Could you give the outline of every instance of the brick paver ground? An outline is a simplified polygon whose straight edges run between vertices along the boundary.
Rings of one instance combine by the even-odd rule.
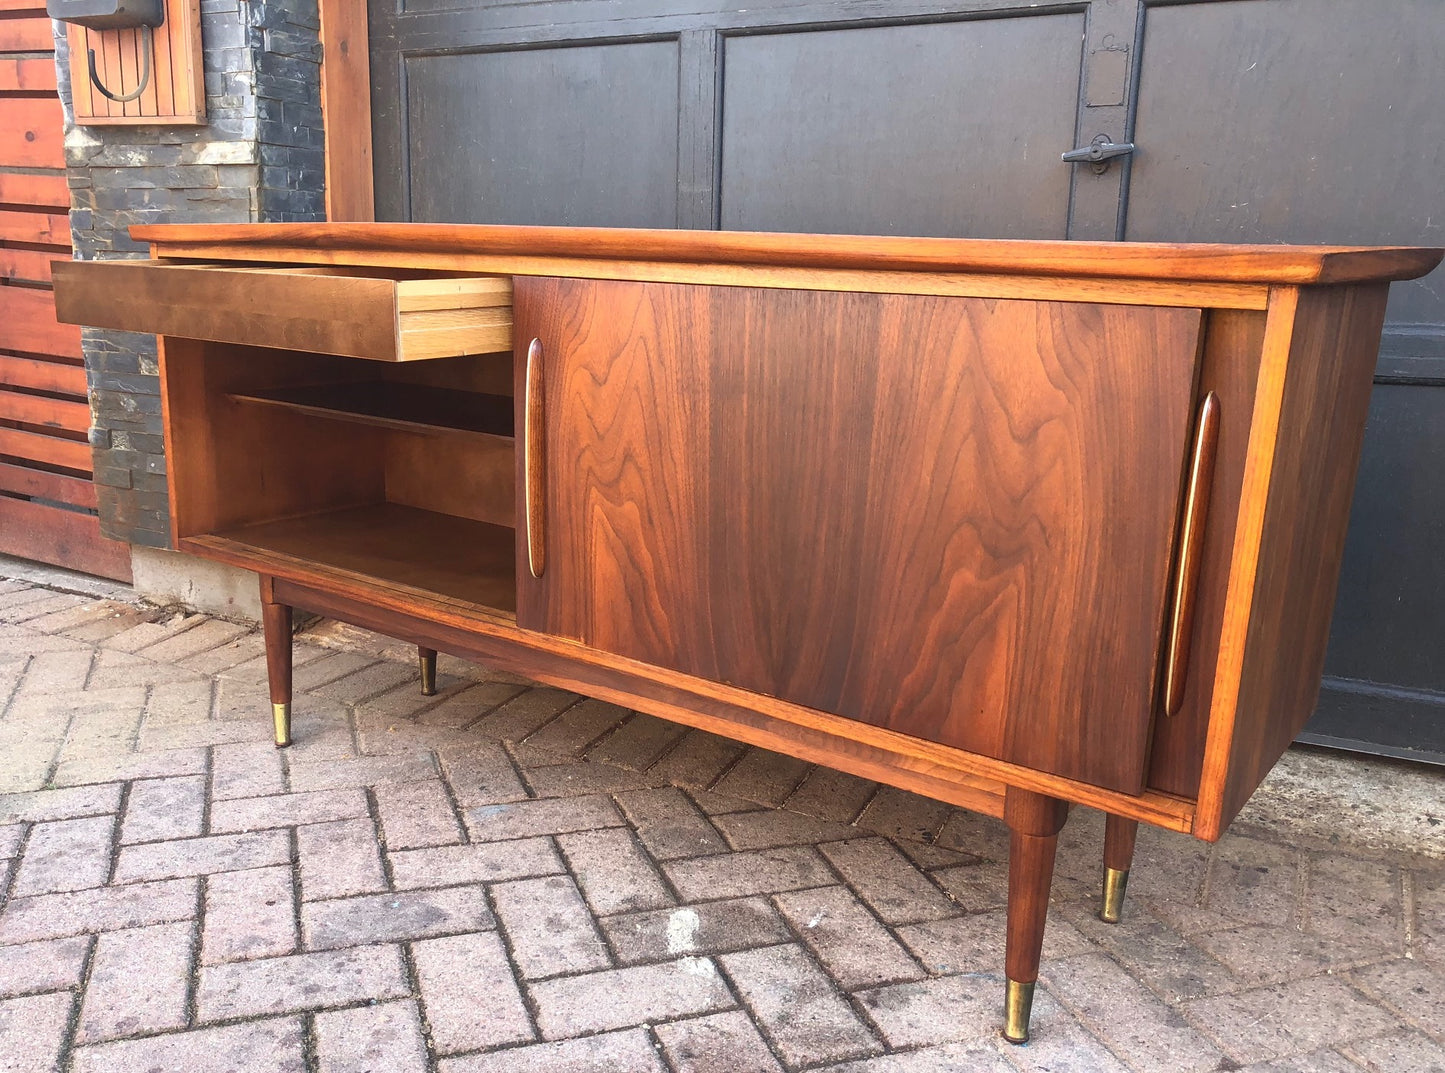
[[[1445,1067],[1445,868],[1437,860],[1231,835],[1215,847],[1145,829],[1124,924],[1110,927],[1095,919],[1102,818],[1078,809],[1064,831],[1032,1043],[1020,1049],[999,1041],[1007,838],[997,822],[590,700],[445,661],[441,694],[421,697],[411,664],[302,642],[297,651],[296,745],[282,753],[271,747],[261,639],[243,627],[0,581],[0,1071],[382,1073],[707,1073],[997,1071],[1423,1071]]]

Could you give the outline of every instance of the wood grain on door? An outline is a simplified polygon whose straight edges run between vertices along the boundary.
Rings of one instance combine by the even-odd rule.
[[[519,581],[519,622],[619,654],[1102,786],[1135,793],[1142,785],[1201,336],[1200,311],[1071,303],[517,278],[518,340],[542,339],[545,355],[548,571]]]

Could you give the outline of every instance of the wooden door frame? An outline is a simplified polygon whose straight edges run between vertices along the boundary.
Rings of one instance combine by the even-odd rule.
[[[320,0],[321,90],[324,136],[326,217],[329,222],[373,221],[375,217],[368,15],[366,5],[355,0]]]

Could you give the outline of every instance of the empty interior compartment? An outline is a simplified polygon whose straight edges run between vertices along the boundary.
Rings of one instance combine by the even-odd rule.
[[[378,581],[420,590],[504,611],[515,609],[515,486],[511,354],[437,360],[419,365],[385,365],[307,353],[170,339],[166,346],[166,390],[173,431],[172,460],[177,537],[252,560],[259,571],[276,558],[314,562]]]

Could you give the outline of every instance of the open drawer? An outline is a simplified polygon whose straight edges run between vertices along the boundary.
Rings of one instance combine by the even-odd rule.
[[[399,278],[383,269],[324,266],[263,267],[240,264],[184,264],[155,261],[56,262],[54,265],[57,317],[64,322],[177,337],[278,348],[385,361],[408,361],[510,351],[512,347],[512,280],[508,276]]]

